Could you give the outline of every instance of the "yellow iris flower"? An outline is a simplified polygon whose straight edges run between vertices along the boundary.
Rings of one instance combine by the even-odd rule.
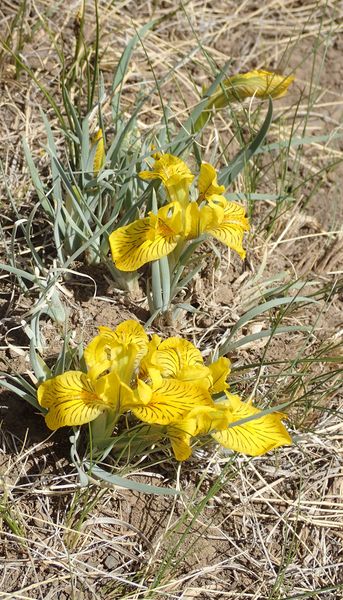
[[[200,351],[189,341],[174,336],[162,342],[156,334],[150,340],[142,326],[134,320],[128,320],[117,326],[115,330],[104,327],[99,327],[99,334],[87,346],[84,356],[88,369],[87,374],[80,371],[69,371],[46,381],[39,386],[37,395],[39,404],[48,410],[45,417],[48,427],[53,430],[65,426],[77,426],[94,421],[105,412],[109,419],[108,435],[111,435],[118,417],[125,412],[130,412],[143,422],[160,429],[161,437],[169,436],[176,460],[186,460],[191,454],[192,438],[209,433],[222,446],[252,456],[257,456],[279,446],[291,444],[291,438],[281,421],[285,416],[279,412],[255,417],[262,412],[250,403],[243,403],[239,397],[229,393],[227,379],[230,369],[230,361],[223,357],[209,365],[205,365]],[[224,392],[227,400],[215,403],[211,395]],[[236,422],[253,415],[255,419],[234,426]]]
[[[108,361],[111,363],[122,354],[126,354],[129,350],[135,355],[133,361],[136,367],[148,351],[149,343],[149,339],[144,329],[137,321],[132,320],[128,320],[118,325],[115,330],[102,326],[99,327],[99,334],[89,343],[84,352],[84,356],[88,369]]]
[[[80,371],[70,371],[46,381],[39,386],[37,395],[39,404],[49,410],[45,418],[49,429],[56,429],[63,426],[72,426],[81,425],[92,421],[105,411],[115,411],[118,415],[130,409],[136,402],[131,385],[135,372],[141,360],[148,351],[149,339],[142,326],[137,321],[129,320],[122,323],[113,331],[106,327],[100,327],[100,334],[91,341],[84,352],[84,356],[88,370],[87,374]]]
[[[266,99],[271,96],[274,99],[284,96],[287,92],[289,87],[294,80],[294,76],[285,76],[264,70],[255,70],[242,74],[238,74],[224,80],[223,84],[225,91],[221,90],[215,93],[210,99],[206,108],[209,109],[213,107],[220,108],[228,105],[232,102],[241,101],[249,97],[256,97],[262,99]]]
[[[224,187],[218,184],[215,168],[206,163],[201,164],[198,186],[198,197],[196,203],[189,200],[189,192],[193,177],[186,164],[177,157],[166,154],[156,159],[152,172],[143,171],[139,175],[144,179],[159,179],[163,182],[172,201],[158,210],[157,214],[150,213],[147,217],[135,221],[114,231],[109,237],[113,260],[117,268],[124,271],[133,271],[145,264],[168,255],[181,243],[198,237],[203,234],[211,235],[237,252],[243,259],[246,255],[242,245],[244,232],[249,230],[249,224],[243,207],[233,202],[229,202],[223,195]]]
[[[187,382],[192,382],[206,388],[211,394],[222,392],[228,388],[226,380],[230,372],[230,362],[228,358],[221,357],[215,362],[206,367],[200,351],[190,342],[181,338],[176,337],[172,337],[162,342],[158,338],[158,344],[151,353],[144,358],[141,364],[141,368],[143,372],[143,377],[148,378],[151,372],[159,372],[163,378],[171,378]]]
[[[194,177],[187,165],[179,158],[170,154],[165,154],[161,155],[157,155],[152,171],[143,171],[139,173],[139,177],[146,180],[160,179],[165,187],[167,191],[170,201],[177,201],[183,206],[187,205],[189,200],[189,189]]]
[[[184,236],[181,205],[177,202],[173,202],[159,209],[157,215],[150,212],[148,217],[141,219],[135,221],[126,226],[121,227],[114,231],[109,237],[112,255],[114,261],[117,268],[123,271],[134,271],[143,265],[154,260],[161,258],[171,253],[176,247],[178,243]]]

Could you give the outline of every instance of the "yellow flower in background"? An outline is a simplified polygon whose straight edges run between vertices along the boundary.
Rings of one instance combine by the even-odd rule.
[[[96,175],[100,170],[104,164],[105,160],[105,153],[104,138],[103,134],[102,129],[99,129],[92,139],[92,143],[91,150],[96,146],[95,156],[93,162],[93,170]]]
[[[207,109],[214,107],[221,108],[228,105],[232,102],[241,101],[249,97],[255,97],[263,99],[270,97],[274,99],[284,96],[287,92],[289,87],[294,80],[294,76],[285,76],[264,70],[254,70],[243,74],[238,74],[224,80],[223,85],[226,91],[220,90],[210,97]]]
[[[186,205],[189,200],[189,189],[194,177],[187,165],[179,158],[170,154],[158,155],[153,167],[152,171],[143,171],[138,174],[140,178],[147,180],[160,179],[165,187],[169,195],[170,201],[177,201],[181,203],[181,205]]]
[[[198,184],[199,191],[197,201],[189,201],[189,187],[193,178],[186,164],[180,159],[171,155],[163,155],[155,161],[154,169],[150,172],[144,171],[139,175],[145,179],[160,178],[174,201],[159,209],[157,214],[150,213],[149,216],[135,221],[114,231],[109,237],[113,261],[118,269],[125,271],[134,271],[145,264],[171,254],[177,246],[204,234],[211,235],[244,258],[245,254],[242,244],[244,233],[249,227],[244,208],[234,202],[230,202],[223,196],[224,186],[218,185],[215,168],[205,162],[201,165]]]

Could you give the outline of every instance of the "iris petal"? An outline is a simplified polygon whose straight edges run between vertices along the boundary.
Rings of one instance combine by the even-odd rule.
[[[99,129],[97,133],[94,136],[92,140],[92,148],[96,145],[96,149],[94,158],[93,163],[93,169],[94,173],[98,173],[103,165],[105,161],[105,154],[104,139],[102,129]]]
[[[136,406],[132,408],[132,412],[141,420],[148,423],[153,424],[167,425],[179,420],[190,410],[198,405],[213,405],[213,401],[205,388],[186,382],[179,381],[174,379],[164,379],[159,387],[152,390],[150,398],[144,397],[141,406]]]
[[[194,177],[190,170],[184,161],[176,156],[167,153],[160,156],[155,162],[151,171],[143,171],[138,174],[140,178],[145,180],[160,179],[167,188],[175,185],[183,181],[188,183],[189,185],[193,182]]]
[[[120,324],[113,330],[107,327],[99,326],[99,335],[92,339],[84,351],[84,356],[86,363],[89,368],[107,361],[114,361],[119,355],[128,350],[129,346],[135,345],[136,349],[136,353],[135,362],[139,362],[147,352],[149,339],[142,326],[137,321],[131,320],[127,320]]]
[[[182,232],[181,213],[181,207],[176,201],[161,208],[156,215],[151,213],[148,217],[137,220],[130,224],[117,229],[109,236],[109,240],[113,259],[118,269],[125,271],[133,271],[145,264],[152,261],[157,260],[171,253],[175,248]]]
[[[217,196],[218,202],[210,201],[209,204],[214,211],[218,213],[218,217],[217,224],[211,224],[206,227],[206,232],[214,237],[239,254],[241,258],[245,258],[246,253],[242,245],[244,232],[249,230],[249,224],[248,220],[245,216],[245,208],[237,204],[229,201],[221,196]]]
[[[289,87],[294,80],[294,76],[285,76],[263,70],[255,70],[242,74],[237,74],[223,81],[224,91],[217,92],[210,100],[207,108],[213,107],[220,108],[228,105],[232,102],[245,100],[243,99],[254,96],[263,99],[270,97],[275,98],[279,98],[285,95]]]
[[[162,154],[155,162],[152,171],[143,171],[139,173],[139,177],[146,180],[156,179],[160,179],[163,183],[167,190],[170,200],[174,201],[177,200],[184,206],[189,200],[189,188],[194,178],[194,177],[187,165],[179,158],[170,154]]]
[[[191,439],[196,436],[206,434],[214,430],[227,428],[229,422],[228,411],[221,404],[216,404],[212,406],[198,406],[194,408],[180,421],[172,424],[167,427],[167,435],[169,436],[176,459],[180,461],[186,460],[191,454]]]
[[[163,377],[177,377],[177,374],[186,367],[192,367],[203,366],[203,359],[200,351],[190,342],[184,339],[176,337],[170,337],[159,345],[155,358],[157,364],[161,370]]]
[[[85,373],[78,371],[70,371],[44,382],[39,386],[37,395],[39,404],[49,410],[45,418],[48,427],[53,430],[57,429],[64,426],[77,426],[91,421],[98,417],[108,406],[97,394],[93,382],[89,379]]]
[[[292,444],[291,438],[281,421],[285,418],[284,414],[276,412],[259,417],[240,425],[230,427],[224,430],[212,434],[212,437],[223,446],[232,450],[251,456],[258,456],[278,447]],[[231,409],[231,423],[252,416],[257,415],[262,411],[248,403],[242,402],[239,397],[228,394],[229,403],[225,403]]]
[[[217,179],[217,175],[215,170],[213,166],[207,163],[202,163],[200,169],[198,184],[200,199],[205,199],[209,198],[212,194],[222,194],[225,190],[225,186],[218,184]]]
[[[229,358],[221,357],[215,362],[209,365],[210,376],[211,378],[211,383],[210,392],[214,394],[215,393],[219,393],[227,389],[228,387],[226,380],[230,372],[230,366],[231,364]]]

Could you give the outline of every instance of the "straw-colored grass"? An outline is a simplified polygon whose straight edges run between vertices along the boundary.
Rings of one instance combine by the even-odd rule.
[[[107,488],[96,483],[80,490],[76,471],[69,461],[68,439],[64,431],[49,436],[42,419],[7,391],[0,402],[3,421],[0,431],[0,599],[27,600],[156,599],[339,600],[343,592],[342,532],[343,522],[342,433],[342,208],[340,202],[343,148],[341,79],[342,61],[342,7],[339,1],[268,0],[264,3],[224,1],[100,1],[99,5],[100,35],[100,67],[108,90],[121,53],[136,31],[153,18],[157,23],[135,48],[122,88],[124,110],[130,115],[139,92],[146,93],[159,80],[159,93],[153,92],[138,117],[137,126],[144,135],[160,124],[166,106],[180,123],[213,79],[213,65],[221,68],[230,59],[229,73],[264,67],[296,75],[296,82],[289,95],[275,106],[274,120],[266,141],[277,148],[255,157],[254,164],[246,167],[228,192],[265,194],[267,199],[248,202],[253,228],[248,240],[248,264],[244,267],[224,251],[220,261],[209,259],[187,294],[200,311],[177,325],[176,332],[196,342],[207,356],[246,311],[267,299],[273,287],[317,300],[258,315],[237,331],[230,354],[234,368],[231,382],[241,393],[277,404],[290,400],[289,414],[295,445],[254,460],[221,453],[214,447],[197,447],[191,460],[179,466],[167,457],[137,461],[133,473],[146,483],[176,485],[183,493],[175,499]],[[85,42],[75,55],[78,2],[3,0],[0,7],[1,134],[0,153],[2,167],[1,234],[2,263],[15,251],[18,266],[27,269],[31,259],[20,227],[36,200],[20,142],[24,135],[43,177],[49,179],[46,135],[40,109],[44,109],[57,132],[57,118],[42,91],[43,87],[61,108],[61,60],[57,50],[63,49],[67,71],[76,75],[70,94],[78,102],[80,71],[86,67],[81,53],[90,52],[96,34],[93,2],[86,3]],[[90,338],[96,325],[135,314],[144,321],[147,305],[136,299],[141,311],[123,293],[107,287],[97,273],[77,264],[68,284],[59,284],[76,330],[77,341]],[[20,326],[31,310],[34,294],[24,293],[12,275],[0,274],[4,368],[30,375],[28,342]],[[201,140],[203,158],[229,162],[239,146],[232,138],[238,127],[221,112]],[[50,358],[58,353],[63,335],[49,320],[42,326]],[[272,334],[278,324],[308,328],[281,336]],[[112,138],[110,92],[104,109],[108,140]],[[39,224],[32,242],[40,253],[45,245]],[[252,130],[256,125],[250,105],[246,107]],[[10,193],[21,217],[14,214],[8,199]],[[271,328],[267,338],[256,335]],[[286,192],[285,202],[274,199]]]

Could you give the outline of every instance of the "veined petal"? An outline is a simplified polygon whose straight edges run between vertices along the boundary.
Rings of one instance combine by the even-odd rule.
[[[172,424],[167,427],[167,434],[170,440],[171,444],[176,460],[181,461],[187,460],[192,454],[191,441],[193,434],[192,427],[193,429],[193,422],[186,420],[180,423]]]
[[[196,202],[191,202],[187,207],[185,213],[185,236],[189,239],[195,239],[204,233],[209,229],[214,228],[218,225],[218,220],[223,220],[224,212],[222,209],[222,215],[219,219],[218,210],[219,212],[219,207],[215,212],[212,207],[206,204],[206,205],[200,207]]]
[[[159,210],[157,215],[152,213],[147,217],[133,222],[116,230],[109,236],[109,240],[113,259],[118,269],[125,271],[133,271],[145,264],[168,255],[174,250],[182,234],[181,211],[181,207],[175,202],[168,205]]]
[[[170,231],[175,235],[182,235],[184,230],[183,217],[183,211],[179,202],[175,201],[161,207],[156,214],[150,212],[149,214],[151,227],[153,228],[161,234],[170,235]]]
[[[223,409],[219,404],[212,406],[200,406],[196,407],[186,414],[185,418],[176,423],[173,423],[167,427],[167,435],[169,436],[176,459],[180,461],[186,460],[191,454],[191,439],[196,436],[206,434],[214,430],[227,428],[229,421],[227,414],[227,410]]]
[[[216,171],[213,166],[207,163],[202,163],[200,169],[198,184],[199,194],[199,199],[202,200],[210,198],[214,194],[221,195],[225,190],[225,186],[218,184],[217,179],[217,175]]]
[[[211,406],[198,406],[191,410],[187,415],[187,420],[193,422],[192,429],[188,423],[188,431],[192,430],[192,435],[195,436],[207,434],[212,431],[226,429],[231,420],[226,406],[222,403],[215,403]]]
[[[213,401],[205,388],[186,382],[180,381],[173,379],[165,379],[159,387],[152,390],[150,399],[148,399],[148,393],[145,388],[141,406],[137,406],[131,409],[136,417],[145,422],[153,424],[167,425],[179,420],[189,411],[197,405],[213,405]],[[141,392],[139,386],[137,391],[138,399]]]
[[[115,230],[109,237],[110,244],[113,260],[117,268],[123,271],[135,271],[143,265],[147,263],[167,255],[174,250],[177,244],[176,238],[172,235],[156,235],[155,229],[150,226],[150,217],[147,217]]]
[[[185,366],[177,373],[176,377],[178,380],[191,382],[197,385],[202,386],[209,390],[211,383],[211,376],[209,367],[205,366],[197,365],[199,366]]]
[[[153,334],[151,339],[148,345],[147,353],[143,358],[140,364],[139,373],[138,377],[141,379],[149,379],[149,369],[157,367],[156,357],[156,353],[157,349],[161,342],[161,338],[157,334]]]
[[[139,173],[139,177],[146,180],[155,179],[160,179],[166,188],[170,198],[172,201],[176,200],[182,203],[183,205],[187,203],[189,198],[189,188],[194,178],[194,177],[187,165],[179,158],[170,154],[162,154],[155,162],[152,171],[143,171]]]
[[[146,353],[148,346],[149,342],[149,338],[145,331],[143,326],[139,322],[132,320],[127,320],[119,324],[115,329],[113,333],[113,339],[117,339],[118,343],[128,345],[132,343],[137,345],[140,352],[140,356],[142,356]],[[99,327],[100,333],[102,333],[105,328]]]
[[[213,434],[212,435],[215,440],[226,448],[252,456],[258,456],[278,447],[292,444],[291,438],[281,421],[286,417],[283,413],[275,412],[260,417],[237,426],[233,426]],[[228,401],[222,404],[227,406],[231,413],[231,425],[236,421],[252,416],[257,415],[262,411],[248,403],[242,402],[239,397],[227,393]]]
[[[209,203],[210,206],[217,215],[217,225],[210,225],[206,227],[206,232],[237,252],[241,258],[245,258],[246,253],[242,245],[244,232],[249,230],[249,224],[248,220],[245,216],[245,209],[238,204],[231,202],[220,196],[213,196]]]
[[[204,363],[201,353],[192,343],[184,339],[176,337],[171,337],[160,343],[155,356],[156,363],[161,371],[163,377],[177,377],[182,370],[188,367],[203,367]]]
[[[97,393],[94,384],[85,373],[78,371],[69,371],[61,375],[57,376],[42,383],[39,387],[37,393],[38,402],[43,407],[48,408],[48,412],[45,418],[47,426],[51,429],[54,430],[64,426],[78,426],[90,422],[99,416],[105,409],[112,408],[107,401],[103,400]]]
[[[105,161],[105,155],[104,138],[103,134],[102,129],[99,129],[92,139],[92,147],[96,146],[96,150],[93,163],[93,169],[94,173],[98,173],[103,165]]]
[[[234,89],[235,92],[238,93],[240,99],[254,95],[260,98],[267,98],[270,96],[273,98],[279,98],[286,94],[288,88],[294,80],[294,76],[285,76],[264,70],[254,70],[241,75],[239,74],[224,81],[224,86],[230,90]]]

